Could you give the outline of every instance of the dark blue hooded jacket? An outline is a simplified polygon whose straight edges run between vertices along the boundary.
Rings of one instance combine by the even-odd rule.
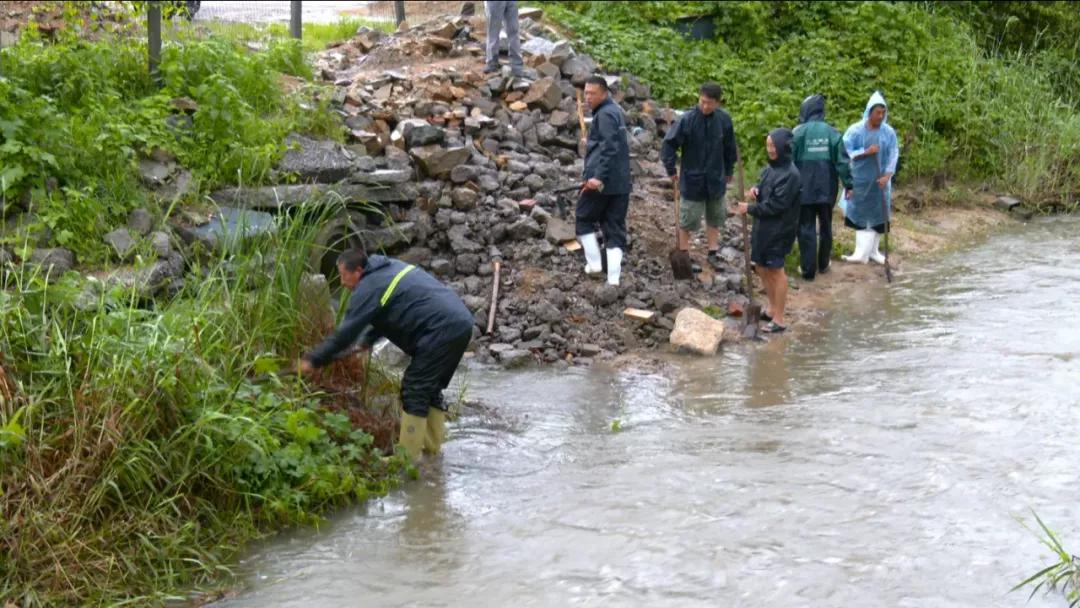
[[[364,345],[370,345],[383,336],[412,357],[421,348],[438,346],[472,331],[474,318],[460,298],[449,288],[420,268],[414,268],[403,274],[399,274],[409,266],[402,261],[378,255],[368,257],[361,279],[352,292],[344,319],[335,332],[305,357],[316,367],[324,365],[363,336]]]

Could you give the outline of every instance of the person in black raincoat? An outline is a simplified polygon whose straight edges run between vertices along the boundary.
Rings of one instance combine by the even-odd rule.
[[[584,90],[585,100],[592,110],[592,123],[587,136],[587,148],[583,174],[584,182],[576,208],[575,231],[586,258],[585,275],[599,276],[603,266],[595,224],[601,224],[606,248],[607,280],[609,285],[619,286],[623,254],[628,242],[626,221],[632,184],[628,138],[625,115],[619,105],[612,100],[606,80],[598,75],[587,78]]]
[[[770,132],[766,139],[768,165],[762,173],[759,184],[746,192],[746,198],[758,201],[752,206],[741,202],[732,209],[739,214],[747,213],[755,218],[751,239],[751,259],[765,287],[769,308],[761,317],[769,323],[761,330],[766,333],[783,332],[786,328],[784,316],[788,285],[784,267],[785,258],[795,241],[799,218],[799,198],[801,187],[801,177],[792,160],[792,132],[784,127]]]
[[[401,380],[402,420],[398,444],[416,461],[422,452],[439,453],[445,433],[446,406],[442,393],[451,380],[470,342],[475,321],[471,312],[452,290],[421,269],[396,259],[378,255],[367,256],[362,250],[347,250],[339,256],[338,267],[342,285],[352,291],[344,318],[334,333],[301,359],[299,372],[306,374],[331,362],[337,354],[356,344],[368,349],[383,335],[412,358]]]

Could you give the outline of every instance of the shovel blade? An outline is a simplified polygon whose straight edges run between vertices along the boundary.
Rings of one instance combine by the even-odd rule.
[[[691,280],[693,277],[693,272],[691,260],[688,252],[678,249],[673,249],[669,254],[669,259],[675,280]]]

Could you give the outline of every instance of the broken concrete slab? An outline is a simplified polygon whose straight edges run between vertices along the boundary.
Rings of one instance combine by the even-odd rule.
[[[724,336],[724,323],[711,317],[707,314],[700,310],[688,307],[680,311],[676,317],[674,329],[669,338],[670,343],[680,350],[706,356],[715,355]]]
[[[326,201],[341,201],[347,203],[374,202],[400,202],[411,201],[416,198],[416,187],[410,183],[377,187],[347,184],[323,184],[272,186],[253,188],[226,188],[213,192],[208,196],[217,204],[253,209],[284,210],[303,203]]]
[[[337,182],[347,177],[353,168],[353,160],[341,144],[334,141],[322,141],[291,133],[286,139],[285,143],[289,147],[278,166],[278,171],[296,174],[300,180],[327,183]]]

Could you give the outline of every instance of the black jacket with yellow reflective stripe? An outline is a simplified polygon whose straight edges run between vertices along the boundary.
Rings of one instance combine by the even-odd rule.
[[[334,333],[305,357],[316,367],[324,365],[363,336],[363,341],[367,346],[383,336],[412,357],[419,348],[438,346],[472,331],[474,318],[460,298],[449,288],[421,269],[415,268],[403,273],[409,266],[402,261],[378,255],[368,257],[361,279],[352,292],[344,318]]]

